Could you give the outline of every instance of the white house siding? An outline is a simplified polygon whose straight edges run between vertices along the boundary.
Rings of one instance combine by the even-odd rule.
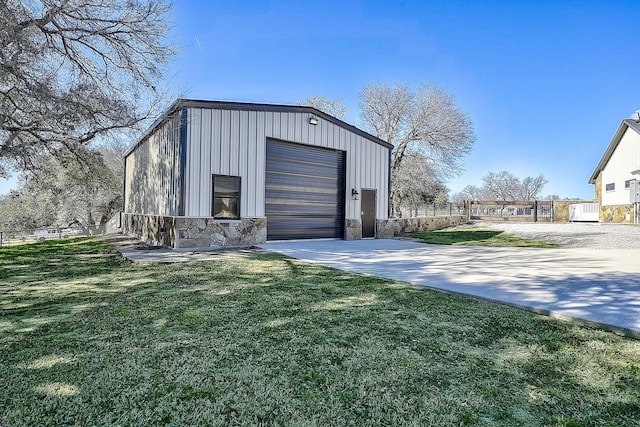
[[[137,214],[169,216],[178,214],[178,197],[180,185],[180,150],[179,146],[180,124],[179,115],[175,114],[158,126],[155,130],[139,143],[133,151],[128,154],[125,160],[125,212]]]
[[[637,175],[632,175],[631,172],[640,169],[640,134],[629,128],[627,128],[619,143],[602,171],[602,205],[605,206],[630,204],[630,198],[629,189],[625,189],[625,181],[640,177]],[[606,191],[606,184],[615,183],[615,191]]]
[[[377,218],[387,218],[388,170],[388,148],[322,118],[306,112],[256,111],[188,107],[187,116],[187,144],[185,217],[211,217],[211,175],[216,174],[241,176],[241,217],[265,217],[265,187],[266,139],[270,138],[346,151],[346,219],[360,219],[360,201],[353,201],[350,195],[352,188],[377,189]],[[309,125],[309,119],[312,115],[318,119],[318,125]]]

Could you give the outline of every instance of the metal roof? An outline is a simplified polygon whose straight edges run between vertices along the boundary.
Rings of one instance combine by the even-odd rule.
[[[620,124],[602,157],[595,169],[588,182],[590,184],[595,184],[598,175],[605,167],[621,140],[624,134],[628,128],[632,129],[640,135],[640,123],[632,119],[624,119]]]
[[[184,107],[191,108],[206,108],[230,110],[255,111],[286,112],[307,112],[322,118],[336,125],[361,136],[387,148],[393,149],[393,145],[367,132],[319,110],[313,107],[306,106],[279,104],[271,104],[239,102],[191,99],[179,98],[166,109],[142,135],[136,142],[124,155],[125,157],[129,154],[143,141],[162,123],[175,112]]]

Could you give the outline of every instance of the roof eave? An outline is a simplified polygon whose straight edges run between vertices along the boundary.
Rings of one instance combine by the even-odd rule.
[[[128,150],[126,150],[122,157],[125,158],[133,151],[138,147],[138,145],[148,137],[156,127],[157,127],[172,114],[181,107],[182,100],[183,99],[179,98],[171,104],[168,108],[161,113],[155,121],[151,124]]]
[[[624,134],[629,127],[640,134],[640,124],[631,119],[623,119],[618,128],[599,162],[591,176],[588,182],[590,184],[595,184],[596,181],[599,174],[605,167],[613,153],[619,144]]]

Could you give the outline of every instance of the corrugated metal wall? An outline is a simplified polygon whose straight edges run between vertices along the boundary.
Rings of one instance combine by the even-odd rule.
[[[210,217],[211,195],[211,174],[242,176],[241,217],[265,217],[265,187],[266,139],[270,138],[346,151],[346,191],[347,197],[345,213],[347,219],[360,218],[360,201],[350,199],[351,188],[369,188],[378,190],[377,218],[387,218],[387,199],[384,195],[388,194],[388,148],[378,144],[320,117],[316,126],[308,123],[312,114],[307,112],[285,112],[232,110],[189,107],[187,115],[187,152],[185,210],[185,216]]]
[[[125,212],[143,214],[165,215],[169,216],[178,215],[178,202],[180,183],[180,119],[177,112],[162,123],[126,157],[125,176]]]

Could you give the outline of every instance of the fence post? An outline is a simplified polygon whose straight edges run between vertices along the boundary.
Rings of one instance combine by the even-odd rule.
[[[534,200],[533,210],[534,212],[534,222],[537,222],[538,218],[538,201],[536,200]]]

